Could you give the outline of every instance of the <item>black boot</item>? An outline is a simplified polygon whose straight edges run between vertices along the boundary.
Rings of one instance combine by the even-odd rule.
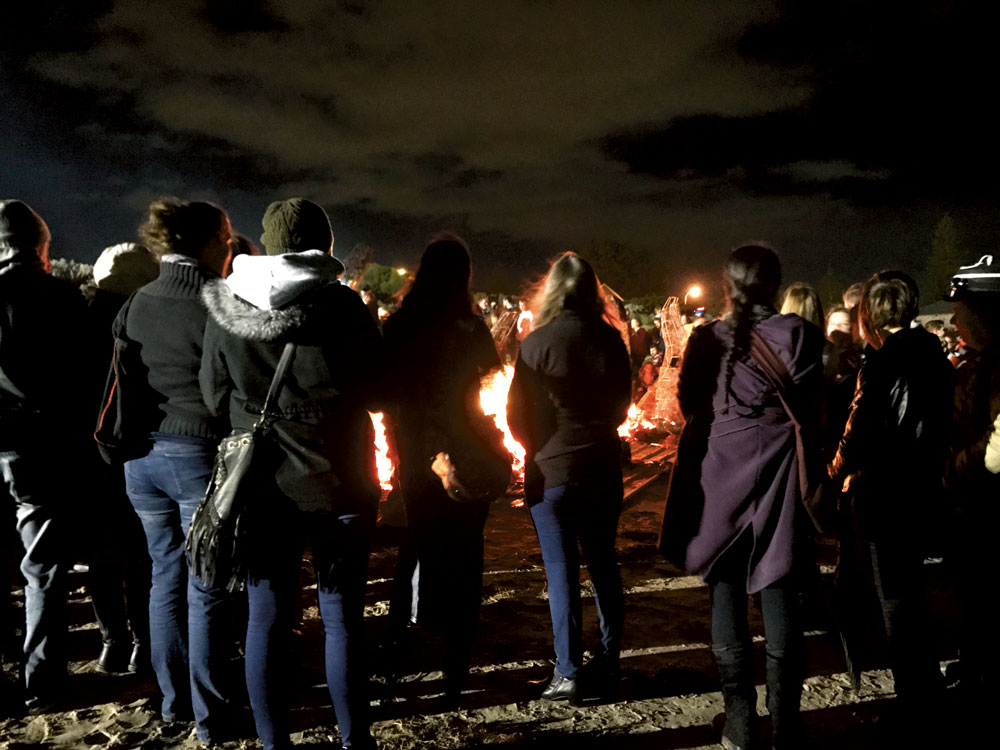
[[[129,671],[129,658],[130,652],[128,643],[121,640],[105,640],[97,663],[97,671],[106,674],[121,674]]]
[[[767,655],[766,671],[767,687],[767,703],[772,725],[772,745],[775,750],[794,750],[803,747],[803,739],[800,714],[800,704],[802,689],[802,672],[799,657],[786,654],[773,653],[769,651]]]
[[[728,750],[752,750],[758,746],[757,735],[756,691],[754,685],[754,669],[753,650],[750,643],[733,648],[725,647],[713,647],[713,652],[720,678],[725,709],[726,721],[722,736],[722,746]]]

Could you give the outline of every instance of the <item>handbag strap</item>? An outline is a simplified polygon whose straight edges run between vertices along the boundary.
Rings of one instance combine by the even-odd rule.
[[[752,330],[750,353],[757,362],[776,391],[779,399],[794,426],[800,489],[804,501],[810,489],[808,465],[802,431],[803,426],[791,404],[791,392],[794,382],[788,368],[774,350],[756,330]]]
[[[801,423],[790,403],[791,392],[794,385],[792,377],[786,365],[764,338],[755,329],[751,333],[751,345],[750,350],[751,356],[755,359],[774,388],[790,419],[797,425]]]
[[[272,405],[275,403],[284,383],[288,368],[294,353],[295,343],[290,341],[285,344],[267,393],[261,412],[260,418],[254,426],[254,430],[265,429],[270,425],[270,419],[278,415],[271,412]]]

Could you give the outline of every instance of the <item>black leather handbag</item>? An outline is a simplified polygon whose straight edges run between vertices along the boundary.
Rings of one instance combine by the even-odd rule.
[[[249,493],[255,473],[254,453],[260,451],[262,441],[279,415],[272,410],[284,382],[286,372],[294,352],[294,343],[288,342],[284,347],[258,420],[251,430],[235,430],[220,443],[212,476],[205,495],[193,516],[186,540],[186,549],[190,567],[194,574],[208,586],[233,591],[243,588],[246,577],[246,558],[241,553],[241,529],[247,509]]]

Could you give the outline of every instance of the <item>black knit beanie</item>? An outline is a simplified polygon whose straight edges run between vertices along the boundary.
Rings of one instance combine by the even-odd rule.
[[[319,205],[303,198],[292,198],[271,203],[266,210],[262,220],[263,232],[261,239],[268,255],[277,255],[289,252],[297,252],[317,249],[329,254],[333,243],[333,235],[330,223],[326,213]]]

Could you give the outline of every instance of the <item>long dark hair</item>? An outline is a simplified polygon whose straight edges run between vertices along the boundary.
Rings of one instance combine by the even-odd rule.
[[[774,250],[763,244],[748,244],[733,250],[724,266],[724,281],[730,306],[729,325],[733,331],[733,339],[726,365],[726,385],[727,391],[731,382],[735,363],[750,352],[751,333],[754,326],[772,307],[781,284],[781,268],[779,259]]]
[[[413,281],[402,298],[401,309],[419,315],[438,319],[466,317],[473,314],[473,304],[469,287],[471,276],[471,263],[468,245],[460,236],[449,232],[443,232],[432,237],[421,258],[420,265]]]

